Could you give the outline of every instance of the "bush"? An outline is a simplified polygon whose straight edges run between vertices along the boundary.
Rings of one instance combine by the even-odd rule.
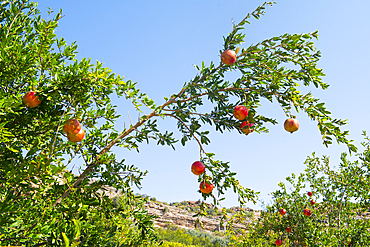
[[[370,226],[369,217],[364,214],[370,208],[370,141],[364,132],[366,141],[362,144],[364,149],[363,153],[356,153],[358,159],[352,162],[347,158],[347,153],[342,153],[341,162],[336,170],[329,166],[329,158],[325,156],[320,159],[313,154],[307,158],[305,172],[297,176],[293,174],[286,178],[288,185],[283,183],[279,184],[280,189],[273,193],[274,202],[268,206],[259,219],[253,224],[248,226],[248,231],[242,231],[239,236],[232,236],[232,245],[237,246],[259,246],[272,245],[277,239],[281,239],[285,246],[363,246],[367,246],[370,242]],[[284,207],[286,214],[282,216],[278,211]],[[306,192],[313,192],[311,196]],[[309,211],[310,215],[303,213]],[[287,231],[288,226],[292,231]]]
[[[203,231],[197,230],[188,230],[180,229],[176,226],[169,224],[165,229],[160,228],[156,230],[158,234],[160,239],[167,242],[174,242],[183,244],[188,245],[211,247],[212,246],[223,247],[228,245],[229,241],[228,236],[227,238],[213,235],[209,233]]]
[[[165,214],[169,211],[168,207],[164,207],[163,212]]]
[[[174,242],[164,242],[163,245],[160,246],[167,247],[198,247],[193,245],[188,245]]]

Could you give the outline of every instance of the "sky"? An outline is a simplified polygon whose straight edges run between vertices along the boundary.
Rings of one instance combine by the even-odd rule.
[[[137,87],[147,94],[159,104],[164,102],[164,98],[178,92],[184,83],[191,80],[197,73],[193,65],[210,64],[211,60],[217,64],[220,60],[220,52],[223,48],[223,36],[227,36],[232,29],[232,21],[238,22],[264,2],[259,0],[251,1],[192,0],[182,1],[138,1],[55,0],[37,2],[45,19],[48,6],[56,12],[63,9],[63,16],[56,31],[57,37],[62,37],[70,44],[76,40],[78,47],[77,59],[90,58],[93,63],[98,60],[115,73],[138,83]],[[276,5],[267,8],[266,13],[260,20],[252,20],[243,32],[246,33],[244,47],[284,33],[305,33],[319,30],[319,39],[314,45],[323,53],[319,64],[326,76],[322,79],[331,85],[328,90],[323,91],[312,88],[307,89],[324,102],[334,118],[348,119],[348,124],[343,129],[350,131],[350,137],[359,147],[362,140],[362,130],[369,130],[369,115],[368,111],[370,86],[369,63],[370,52],[368,48],[370,16],[367,12],[370,8],[370,1],[314,0],[278,0]],[[253,133],[247,136],[235,132],[215,132],[213,127],[207,126],[203,128],[211,131],[211,144],[205,147],[205,151],[215,153],[217,159],[230,162],[231,170],[236,171],[241,185],[260,192],[260,201],[256,204],[248,203],[248,208],[261,209],[261,200],[268,204],[271,200],[270,193],[278,189],[277,184],[293,173],[298,174],[305,169],[304,160],[314,151],[318,156],[325,155],[330,156],[332,166],[338,165],[340,153],[348,151],[346,146],[334,144],[328,148],[324,146],[316,123],[312,121],[303,113],[296,114],[300,124],[300,129],[292,135],[283,129],[285,114],[276,103],[264,102],[258,112],[278,119],[279,125],[266,125],[271,131],[267,134]],[[166,146],[157,146],[155,142],[139,146],[140,153],[123,149],[114,149],[118,157],[126,159],[126,164],[133,164],[149,172],[143,181],[141,190],[135,189],[138,193],[145,194],[167,203],[188,200],[196,201],[201,198],[197,177],[190,172],[190,165],[199,158],[199,149],[195,141],[184,147],[178,144],[175,151]],[[128,112],[133,120],[138,115],[126,100],[114,100],[122,117],[121,123],[129,124]],[[220,206],[226,207],[237,206],[237,196],[230,191]],[[170,130],[176,133],[176,122],[170,119],[160,122],[160,130]]]

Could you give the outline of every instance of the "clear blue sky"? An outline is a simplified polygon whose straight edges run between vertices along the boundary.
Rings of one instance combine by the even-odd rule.
[[[219,62],[219,52],[222,48],[223,39],[232,29],[231,20],[238,22],[265,1],[223,1],[219,0],[197,1],[137,1],[55,0],[39,2],[39,6],[46,18],[47,6],[56,11],[63,9],[63,15],[56,33],[59,37],[64,37],[68,43],[78,42],[78,60],[84,57],[100,61],[116,73],[138,82],[138,86],[159,104],[163,102],[163,98],[179,91],[183,83],[193,78],[196,73],[193,64]],[[311,89],[315,95],[324,101],[335,118],[349,119],[349,124],[343,128],[350,130],[350,137],[358,144],[363,140],[361,136],[362,130],[369,130],[369,119],[368,106],[370,102],[369,49],[370,1],[364,0],[343,1],[301,0],[279,0],[275,6],[268,8],[265,16],[246,27],[245,47],[271,37],[287,33],[303,33],[319,30],[319,40],[315,42],[317,48],[322,51],[322,58],[319,65],[327,76],[323,79],[332,86],[326,91]],[[260,198],[266,202],[270,201],[269,193],[277,189],[277,185],[293,172],[298,173],[303,171],[305,158],[314,151],[319,155],[330,155],[333,166],[337,164],[341,152],[347,151],[346,146],[334,144],[328,148],[323,147],[317,124],[303,114],[297,114],[300,124],[299,131],[291,135],[283,129],[282,125],[286,117],[278,105],[265,102],[259,111],[277,119],[281,124],[270,127],[270,134],[259,134],[255,133],[245,136],[235,132],[217,133],[213,131],[211,136],[212,144],[206,147],[206,151],[216,153],[216,158],[231,163],[232,170],[237,171],[241,184],[261,192]],[[174,152],[170,147],[156,146],[154,142],[149,145],[141,145],[139,154],[122,149],[116,150],[121,158],[126,158],[127,163],[135,165],[150,172],[143,182],[143,188],[137,192],[155,197],[159,200],[169,202],[200,199],[197,178],[190,171],[191,164],[199,158],[199,150],[195,142],[183,147],[179,144]],[[128,111],[133,119],[138,116],[127,101],[115,101],[125,122],[129,124]],[[229,207],[237,205],[236,195],[230,192],[221,206]],[[161,129],[176,130],[176,123],[169,119],[160,122]],[[247,204],[252,208],[259,209],[260,205]],[[212,126],[205,129],[213,130]]]

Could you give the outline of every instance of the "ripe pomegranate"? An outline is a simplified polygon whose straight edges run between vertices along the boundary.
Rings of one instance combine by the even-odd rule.
[[[315,201],[314,200],[310,200],[310,204],[313,205],[315,204]]]
[[[241,123],[240,128],[243,133],[247,135],[250,133],[251,133],[255,130],[253,129],[249,128],[255,125],[252,123],[247,122],[249,121],[245,121]]]
[[[225,50],[221,55],[221,59],[222,63],[226,64],[227,65],[231,65],[235,63],[236,61],[236,55],[235,51],[228,49],[230,50]]]
[[[287,213],[286,209],[282,208],[280,210],[279,208],[279,213],[283,216]]]
[[[197,161],[192,164],[191,169],[192,173],[196,175],[200,175],[204,173],[205,171],[205,166],[201,161]]]
[[[233,111],[233,115],[236,119],[240,120],[244,120],[248,115],[248,111],[247,107],[246,107],[242,105],[239,105],[235,107]]]
[[[299,123],[297,119],[291,118],[289,119],[287,119],[284,123],[284,129],[289,132],[292,133],[298,130],[299,128]]]
[[[313,194],[312,192],[308,192],[307,194],[310,198],[311,196],[312,198]]]
[[[67,137],[69,141],[74,142],[80,142],[84,139],[85,133],[86,132],[82,129],[80,129],[80,131],[78,133],[74,134],[67,134]]]
[[[286,232],[288,232],[288,233],[292,231],[293,230],[289,227],[287,227]]]
[[[63,127],[64,132],[68,135],[78,134],[81,129],[81,125],[77,119],[70,119],[68,120],[67,120],[65,125]]]
[[[207,194],[211,193],[214,187],[215,186],[211,183],[208,183],[204,181],[202,183],[201,181],[200,188],[201,192],[202,192],[206,194]]]
[[[305,210],[304,208],[303,214],[307,217],[311,216],[312,214],[311,210],[307,208]]]
[[[40,101],[38,96],[36,96],[36,92],[32,91],[31,91],[27,93],[23,96],[23,99],[22,99],[26,106],[32,108],[37,106],[42,102]]]
[[[276,247],[277,246],[281,246],[282,244],[282,240],[281,239],[277,239],[275,242]]]

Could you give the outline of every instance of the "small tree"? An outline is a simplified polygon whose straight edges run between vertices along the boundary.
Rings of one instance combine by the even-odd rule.
[[[284,246],[367,246],[370,241],[370,228],[368,212],[370,207],[369,195],[370,185],[370,140],[364,132],[366,140],[362,144],[365,151],[355,154],[359,159],[351,162],[343,152],[341,156],[341,162],[336,170],[329,166],[329,158],[325,156],[321,158],[315,156],[315,152],[305,161],[306,167],[305,172],[297,176],[293,174],[286,178],[287,184],[279,183],[280,189],[271,194],[274,200],[272,204],[267,206],[267,210],[262,212],[262,216],[249,226],[247,230],[238,237],[234,237],[233,246],[263,246],[272,245],[277,239],[281,239]],[[279,213],[279,209],[284,209],[288,212],[283,216]]]
[[[123,242],[132,245],[156,243],[152,228],[153,222],[142,207],[144,199],[133,194],[131,184],[139,186],[145,173],[121,160],[117,160],[111,148],[115,146],[134,150],[143,142],[155,141],[159,144],[173,147],[178,140],[184,145],[193,139],[199,144],[200,159],[205,165],[207,172],[199,176],[199,182],[206,181],[214,185],[215,190],[211,193],[201,193],[204,199],[211,197],[215,205],[227,189],[232,188],[237,195],[242,206],[248,201],[255,202],[257,193],[240,185],[228,163],[216,159],[215,154],[206,151],[204,147],[212,141],[208,138],[209,131],[202,131],[201,126],[214,125],[216,131],[237,131],[241,133],[267,132],[266,123],[278,124],[273,117],[260,115],[258,111],[262,99],[278,103],[288,118],[292,117],[292,109],[305,112],[310,119],[317,121],[325,145],[331,144],[333,138],[339,143],[345,143],[351,152],[356,149],[346,137],[348,133],[339,129],[346,121],[331,118],[330,113],[321,102],[310,93],[301,95],[298,87],[313,85],[324,90],[329,86],[322,81],[323,72],[316,66],[321,54],[314,47],[312,40],[318,37],[317,32],[302,34],[286,34],[268,39],[247,47],[241,48],[245,35],[242,31],[250,18],[260,18],[269,2],[259,7],[232,28],[231,33],[224,38],[224,46],[220,52],[231,50],[236,52],[236,62],[224,61],[197,66],[198,74],[162,103],[156,103],[138,89],[133,82],[113,73],[99,62],[95,66],[87,59],[75,60],[77,44],[68,45],[63,38],[57,38],[54,32],[62,15],[58,13],[48,20],[42,19],[35,3],[24,0],[2,1],[0,8],[0,79],[1,83],[0,98],[0,188],[0,244],[21,245],[62,245],[99,246]],[[114,123],[120,118],[111,102],[112,95],[131,101],[141,115],[140,119],[121,131],[116,130]],[[112,210],[110,198],[99,193],[103,186],[110,186],[123,192],[127,207]],[[170,132],[159,132],[156,122],[158,118],[172,118],[177,120],[177,127],[183,138],[178,139]],[[242,120],[235,119],[232,114],[234,107],[242,104],[250,110],[248,116]],[[69,119],[76,119],[80,123],[78,135],[63,131],[63,127]],[[68,171],[76,158],[83,160],[85,167],[80,175],[76,176]],[[224,80],[225,74],[233,71],[241,72],[239,78],[234,81]],[[214,109],[203,113],[199,107],[208,101]],[[24,105],[22,98],[29,92],[36,92],[36,95],[28,95]],[[205,215],[203,203],[197,216]],[[128,235],[122,240],[122,231],[133,231]],[[151,112],[145,115],[143,108],[149,108]],[[113,210],[121,210],[119,215]]]

